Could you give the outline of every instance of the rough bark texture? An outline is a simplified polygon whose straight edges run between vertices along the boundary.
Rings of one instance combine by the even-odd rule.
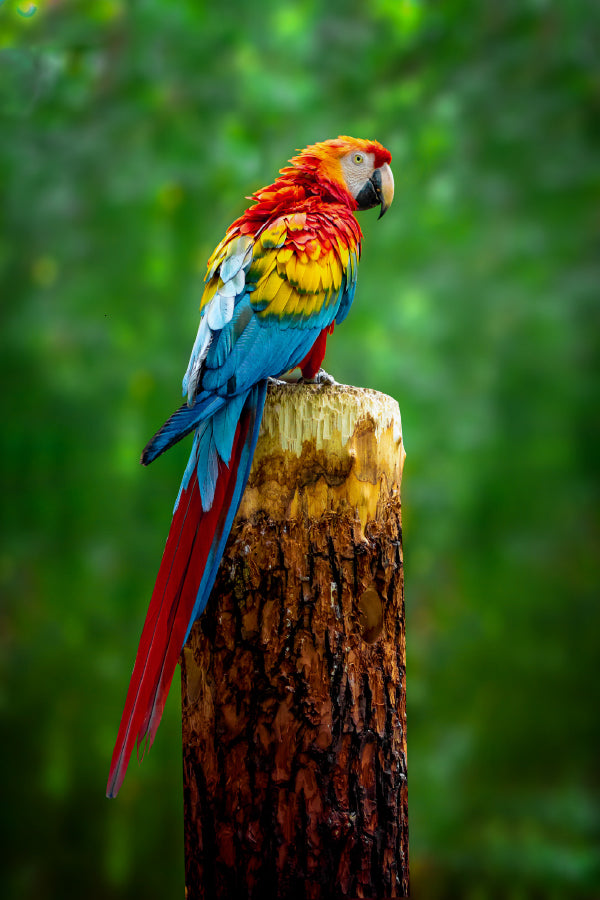
[[[381,394],[347,387],[279,386],[270,389],[251,477],[206,611],[194,628],[182,657],[186,893],[187,899],[242,898],[389,898],[408,896],[408,826],[406,768],[404,602],[399,488],[404,455],[397,403]]]

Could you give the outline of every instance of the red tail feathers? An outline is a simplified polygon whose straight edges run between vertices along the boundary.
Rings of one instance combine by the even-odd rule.
[[[135,742],[139,747],[146,738],[148,749],[152,743],[161,718],[170,685],[197,602],[199,589],[211,549],[221,537],[232,501],[237,479],[240,475],[240,461],[253,417],[245,410],[237,427],[229,468],[219,461],[219,473],[213,504],[206,513],[202,509],[196,471],[182,494],[175,512],[142,633],[111,763],[106,796],[113,797],[119,792]],[[213,586],[206,584],[207,592]]]

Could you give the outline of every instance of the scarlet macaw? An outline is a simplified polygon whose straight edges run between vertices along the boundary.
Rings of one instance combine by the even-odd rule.
[[[188,401],[175,412],[145,447],[141,462],[146,465],[188,433],[195,431],[191,454],[176,501],[171,526],[140,641],[111,764],[106,795],[113,798],[120,789],[135,741],[153,743],[177,662],[193,624],[204,610],[250,472],[269,380],[299,366],[304,379],[315,379],[324,356],[327,335],[346,317],[354,297],[362,234],[353,212],[381,205],[380,218],[392,203],[394,188],[390,152],[377,142],[342,136],[306,147],[283,168],[275,182],[253,194],[254,203],[230,227],[209,260],[200,307],[200,324],[182,387]]]

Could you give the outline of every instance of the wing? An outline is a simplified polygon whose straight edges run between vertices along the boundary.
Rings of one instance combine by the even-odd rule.
[[[282,215],[272,220],[256,235],[229,233],[217,248],[209,261],[205,288],[201,303],[201,321],[183,385],[189,406],[209,394],[232,395],[247,389],[262,378],[279,375],[298,365],[306,356],[322,331],[346,316],[354,295],[360,246],[360,233],[355,219],[349,212],[336,218],[328,208],[328,213],[304,212]]]

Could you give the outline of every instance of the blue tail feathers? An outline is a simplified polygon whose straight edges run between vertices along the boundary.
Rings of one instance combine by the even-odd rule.
[[[141,456],[141,464],[146,465],[151,463],[160,455],[196,428],[202,421],[207,419],[227,404],[227,399],[218,395],[212,394],[198,401],[191,407],[184,404],[167,420],[157,433],[153,436],[144,449]]]

